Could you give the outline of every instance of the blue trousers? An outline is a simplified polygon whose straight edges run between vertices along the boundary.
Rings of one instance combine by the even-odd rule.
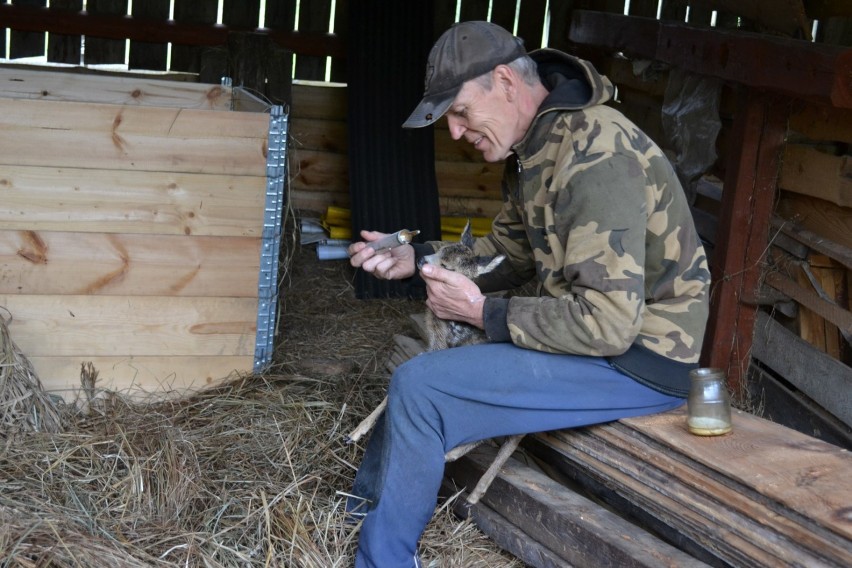
[[[433,513],[444,471],[444,453],[461,444],[501,436],[584,426],[670,410],[682,405],[685,400],[657,392],[616,371],[604,358],[550,354],[519,348],[506,342],[455,348],[421,354],[397,368],[390,382],[386,412],[373,428],[346,509],[355,515],[364,514],[356,558],[356,568],[411,568],[419,566],[416,553],[417,543]]]

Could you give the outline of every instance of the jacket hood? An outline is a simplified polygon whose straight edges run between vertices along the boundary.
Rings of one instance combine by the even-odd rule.
[[[611,99],[615,90],[609,79],[599,73],[590,62],[554,49],[545,48],[530,52],[529,56],[536,62],[542,81],[551,94],[544,100],[539,110],[539,114],[553,110],[577,110],[605,103]]]
[[[530,52],[529,56],[536,62],[541,80],[549,93],[540,106],[533,122],[523,139],[512,147],[520,157],[535,152],[546,140],[546,134],[550,129],[550,123],[562,112],[578,111],[605,103],[611,99],[615,90],[609,79],[598,73],[590,62],[556,50],[544,48]]]

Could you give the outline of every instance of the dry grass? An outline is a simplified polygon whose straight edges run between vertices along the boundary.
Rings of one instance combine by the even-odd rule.
[[[349,490],[363,448],[344,444],[344,436],[382,399],[389,375],[383,366],[395,333],[408,331],[407,315],[423,310],[420,303],[401,300],[359,301],[354,298],[351,268],[343,261],[318,262],[309,248],[294,255],[282,290],[281,337],[272,368],[262,376],[236,376],[221,386],[188,396],[142,401],[120,392],[91,398],[81,389],[80,403],[55,408],[65,427],[59,433],[37,428],[0,433],[0,567],[61,566],[283,566],[323,568],[352,565],[358,527],[343,523],[343,493]],[[469,522],[457,520],[444,505],[439,508],[421,543],[426,565],[446,567],[521,567],[522,563],[500,551]]]

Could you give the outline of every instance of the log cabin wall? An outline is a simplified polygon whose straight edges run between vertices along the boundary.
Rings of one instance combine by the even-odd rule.
[[[773,95],[778,86],[744,91],[739,85],[749,78],[735,77],[702,87],[720,89],[715,100],[718,134],[702,139],[706,170],[688,186],[697,224],[717,266],[735,248],[743,269],[717,273],[719,283],[737,282],[738,288],[725,294],[731,302],[716,309],[708,350],[721,356],[704,361],[726,367],[741,404],[811,434],[849,440],[850,388],[849,304],[850,282],[849,145],[852,135],[848,108],[824,98]],[[126,70],[155,69],[176,80],[214,79],[221,73],[239,76],[239,62],[233,37],[244,34],[269,40],[262,53],[277,63],[255,72],[267,77],[254,87],[273,103],[280,95],[291,108],[291,203],[295,208],[321,212],[329,205],[349,206],[346,116],[346,13],[355,6],[346,0],[303,0],[297,10],[295,1],[174,0],[170,22],[163,24],[169,0],[134,1],[129,19],[126,0],[89,0],[81,14],[82,0],[35,2],[0,4],[0,47],[11,60],[35,57],[90,69],[123,62]],[[671,110],[690,97],[676,95],[692,75],[680,73],[702,63],[702,53],[679,46],[659,46],[657,33],[643,33],[649,22],[658,22],[686,43],[701,30],[730,31],[737,40],[756,37],[838,49],[852,45],[852,6],[843,0],[584,0],[557,2],[542,0],[435,0],[435,38],[456,19],[489,19],[517,32],[531,49],[544,45],[569,50],[594,62],[619,88],[614,104],[656,140],[676,162],[683,158]],[[465,145],[451,141],[444,126],[435,127],[436,169],[442,215],[493,215],[499,207],[499,166],[485,163]],[[779,157],[755,156],[752,164],[766,164],[771,174],[756,181],[763,192],[733,197],[728,184],[747,175],[749,167],[740,149],[755,144],[767,124],[782,125],[771,132],[781,149]],[[766,59],[764,75],[779,75],[811,56],[803,53],[783,61]],[[752,217],[739,209],[753,207],[757,196],[774,215],[750,232]],[[596,28],[581,11],[629,18],[608,30]],[[276,85],[275,69],[290,62],[293,92]],[[612,48],[588,39],[607,32],[629,43]],[[743,52],[718,53],[720,60],[737,62]],[[660,53],[679,63],[665,63],[653,56]],[[572,27],[585,33],[586,39],[572,36]],[[799,81],[802,90],[819,81]],[[848,61],[848,53],[835,61]]]

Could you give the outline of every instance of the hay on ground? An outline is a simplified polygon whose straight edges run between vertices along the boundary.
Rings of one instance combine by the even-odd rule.
[[[8,437],[0,450],[0,566],[188,566],[227,567],[274,566],[322,568],[352,566],[359,526],[344,523],[343,504],[364,448],[344,443],[344,436],[383,398],[388,380],[384,359],[391,350],[394,333],[405,332],[409,314],[423,310],[422,303],[402,300],[356,301],[351,283],[353,272],[344,261],[317,261],[311,249],[303,249],[292,261],[286,287],[282,288],[281,336],[272,367],[263,375],[233,376],[225,384],[187,396],[141,400],[130,393],[114,393],[58,409],[65,426],[60,433],[43,428]],[[523,564],[501,551],[469,522],[457,519],[442,503],[423,538],[425,566],[502,568],[519,567]]]

